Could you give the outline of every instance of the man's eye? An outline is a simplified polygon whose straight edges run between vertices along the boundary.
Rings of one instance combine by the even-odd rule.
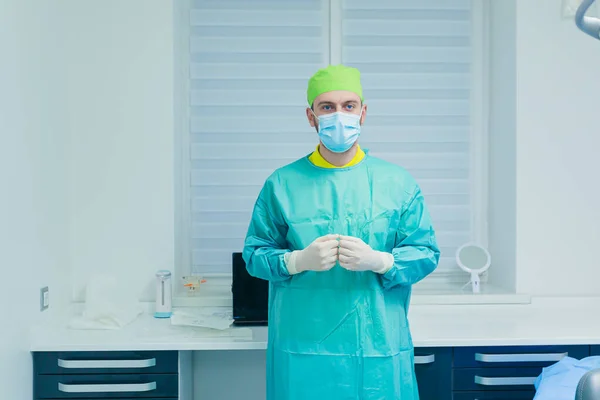
[[[352,110],[354,107],[354,105],[350,104],[345,107],[349,110]]]
[[[324,107],[323,105],[323,110],[331,110],[331,106],[329,105],[325,105]]]

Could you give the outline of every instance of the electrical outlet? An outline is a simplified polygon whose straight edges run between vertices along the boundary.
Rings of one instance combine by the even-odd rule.
[[[40,289],[40,311],[43,311],[49,308],[49,289],[48,287],[44,287]]]

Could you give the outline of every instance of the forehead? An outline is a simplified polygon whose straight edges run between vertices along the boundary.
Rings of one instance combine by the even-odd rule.
[[[314,99],[313,105],[316,106],[323,103],[343,104],[352,101],[360,103],[360,97],[356,93],[348,91],[333,91],[329,92],[323,93]]]

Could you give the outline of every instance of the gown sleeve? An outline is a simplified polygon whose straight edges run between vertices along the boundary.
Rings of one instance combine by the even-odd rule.
[[[436,269],[440,258],[440,253],[429,213],[420,189],[417,187],[407,203],[402,214],[400,225],[395,237],[395,245],[391,253],[394,259],[394,264],[382,277],[383,286],[386,290],[399,285],[411,285],[420,281]]]
[[[286,237],[288,227],[280,217],[281,213],[275,200],[271,182],[267,181],[260,194],[255,204],[246,237],[243,252],[243,257],[249,274],[254,277],[274,282],[288,280],[291,276],[285,266],[284,255],[289,252]]]

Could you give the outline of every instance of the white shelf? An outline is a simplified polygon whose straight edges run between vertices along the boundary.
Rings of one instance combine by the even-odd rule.
[[[444,305],[453,304],[457,305],[462,304],[472,304],[476,305],[485,304],[529,304],[531,301],[531,295],[513,293],[488,283],[481,283],[481,291],[478,295],[470,292],[471,285],[464,286],[464,283],[424,284],[414,286],[412,294],[411,304]]]
[[[437,305],[447,305],[452,304],[456,305],[507,304],[528,304],[532,301],[530,295],[511,293],[487,283],[483,283],[481,287],[481,293],[477,294],[469,292],[470,286],[463,287],[465,283],[425,283],[414,286],[411,300],[411,304]],[[220,307],[230,307],[232,303],[230,285],[218,283],[204,286],[196,297],[177,296],[173,300],[173,305],[177,307],[215,306]]]
[[[415,347],[517,345],[600,344],[600,321],[593,317],[600,306],[600,298],[573,298],[561,297],[557,298],[533,298],[530,304],[472,305],[467,313],[464,306],[447,304],[443,306],[419,305],[411,308],[409,319]],[[80,311],[80,305],[75,305],[63,315],[35,325],[31,332],[31,351],[85,351],[150,350],[264,350],[267,345],[267,327],[254,327],[250,336],[246,338],[236,334],[241,328],[232,328],[228,335],[221,335],[209,330],[171,325],[169,320],[152,318],[152,303],[148,303],[148,311],[121,330],[73,330],[67,328],[69,320]]]

